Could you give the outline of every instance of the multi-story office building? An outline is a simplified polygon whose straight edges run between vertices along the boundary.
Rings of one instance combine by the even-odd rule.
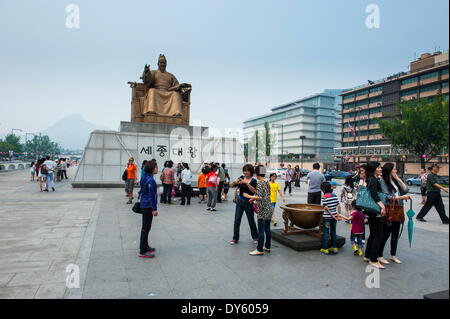
[[[340,94],[343,90],[326,90],[322,93],[319,93],[314,95],[272,108],[270,113],[246,120],[244,123],[244,144],[250,144],[257,130],[260,136],[263,136],[265,123],[267,122],[275,139],[272,146],[270,160],[276,161],[281,159],[281,155],[293,154],[296,159],[300,159],[302,155],[304,161],[311,160],[325,162],[333,162],[333,148],[341,146],[341,137]],[[249,157],[249,161],[255,161],[256,154],[255,147],[250,145]],[[302,153],[302,142],[299,136],[304,136]],[[263,160],[264,154],[258,159]],[[259,150],[258,155],[262,152]]]
[[[433,54],[422,54],[419,59],[410,63],[410,70],[406,72],[401,72],[384,79],[375,82],[371,81],[367,84],[342,92],[342,147],[336,149],[336,155],[343,157],[349,162],[360,161],[364,162],[375,156],[379,159],[391,160],[401,155],[396,153],[391,147],[389,141],[379,133],[379,126],[374,119],[383,118],[383,113],[398,114],[395,104],[412,99],[425,98],[431,100],[438,94],[443,94],[448,100],[449,88],[449,53],[437,52]]]

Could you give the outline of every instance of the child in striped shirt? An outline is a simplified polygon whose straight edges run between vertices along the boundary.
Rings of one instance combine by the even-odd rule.
[[[323,193],[322,200],[322,205],[324,206],[323,217],[323,224],[322,245],[321,252],[327,255],[331,252],[334,253],[338,253],[336,231],[336,225],[339,218],[341,214],[341,209],[338,197],[334,194],[330,182],[323,182],[321,185],[321,189]],[[331,237],[332,247],[328,248],[329,246],[329,237]]]

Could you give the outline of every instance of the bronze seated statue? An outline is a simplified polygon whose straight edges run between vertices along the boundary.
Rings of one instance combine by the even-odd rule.
[[[131,121],[136,122],[157,123],[166,124],[189,125],[190,101],[190,93],[192,90],[192,85],[185,83],[180,84],[174,75],[166,71],[167,62],[164,55],[160,55],[158,62],[158,70],[150,71],[150,66],[146,64],[141,78],[144,83],[128,82],[133,89],[132,94]]]

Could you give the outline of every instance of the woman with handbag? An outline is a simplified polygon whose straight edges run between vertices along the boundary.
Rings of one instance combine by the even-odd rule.
[[[157,185],[153,177],[158,173],[158,167],[156,161],[152,160],[146,163],[144,170],[144,174],[141,178],[140,183],[141,187],[140,198],[140,206],[142,214],[142,224],[140,240],[140,249],[139,258],[153,258],[154,256],[155,248],[148,246],[148,236],[151,228],[153,217],[158,216],[157,205]]]
[[[256,193],[257,180],[253,176],[255,171],[253,165],[247,163],[243,168],[243,175],[231,183],[231,187],[237,187],[239,191],[234,201],[236,205],[235,210],[234,228],[233,233],[233,238],[229,244],[234,245],[238,243],[239,239],[240,226],[243,214],[245,213],[247,217],[250,228],[252,238],[254,244],[258,244],[258,233],[254,217],[254,209],[249,199],[244,197],[245,192],[252,197]]]
[[[254,196],[249,195],[248,193],[244,193],[244,197],[252,201],[256,202],[258,227],[258,242],[256,250],[249,253],[249,255],[256,256],[262,255],[266,252],[269,253],[271,248],[271,227],[272,209],[270,197],[270,184],[265,179],[266,169],[263,165],[258,165],[255,171],[257,178],[256,192]]]
[[[396,256],[397,250],[397,246],[401,228],[403,225],[405,218],[403,207],[404,205],[403,200],[411,200],[410,196],[406,195],[409,190],[406,184],[398,177],[396,168],[393,163],[386,163],[382,169],[382,178],[380,182],[383,193],[387,195],[390,204],[386,208],[386,215],[383,221],[383,239],[380,246],[378,260],[386,265],[390,263],[383,257],[383,253],[387,240],[391,237],[390,243],[391,247],[391,255],[390,259],[399,265],[401,262]]]
[[[364,261],[369,262],[370,265],[379,269],[385,269],[378,259],[379,250],[383,239],[383,217],[385,214],[385,206],[380,197],[379,194],[382,190],[379,180],[382,174],[382,170],[379,162],[369,162],[366,167],[365,173],[366,179],[366,186],[370,196],[379,208],[380,213],[374,212],[375,211],[364,210],[364,212],[368,218],[370,233],[367,243],[365,253]],[[361,193],[359,193],[357,197],[361,197]]]

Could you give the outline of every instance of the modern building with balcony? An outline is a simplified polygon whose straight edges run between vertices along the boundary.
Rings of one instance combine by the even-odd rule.
[[[449,53],[436,52],[432,54],[422,54],[420,58],[410,63],[410,70],[406,72],[400,72],[379,81],[368,81],[369,83],[342,92],[342,147],[336,149],[335,155],[340,158],[344,158],[346,162],[365,162],[371,159],[390,161],[398,160],[399,156],[406,155],[396,150],[392,149],[388,140],[380,134],[378,125],[374,119],[383,118],[383,113],[400,114],[395,104],[405,101],[421,98],[432,100],[437,94],[441,94],[448,99],[449,93]]]
[[[272,142],[270,156],[265,156],[262,143],[258,149],[258,160],[280,161],[282,158],[308,161],[333,162],[333,150],[341,145],[341,132],[340,97],[342,90],[330,90],[332,89],[272,108],[270,113],[246,120],[244,124],[244,143],[249,147],[248,160],[252,162],[256,161],[256,146],[251,144],[257,130],[260,137],[264,137],[264,126],[267,121],[274,140]],[[299,136],[304,136],[303,142]]]

